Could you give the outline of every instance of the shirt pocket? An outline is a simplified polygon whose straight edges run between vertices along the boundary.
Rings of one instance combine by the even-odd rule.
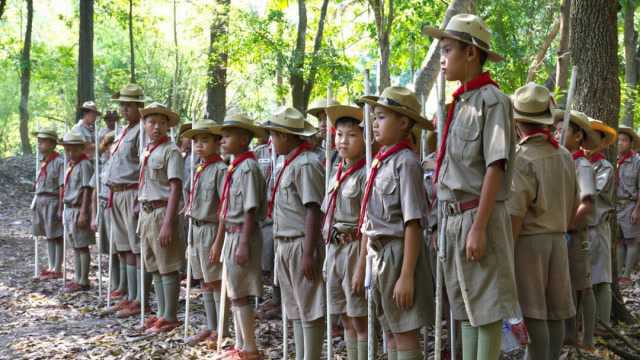
[[[243,211],[243,182],[241,178],[237,179],[234,179],[234,182],[230,191],[231,200],[230,203],[233,207],[233,209],[238,210],[241,214]],[[245,176],[244,172],[242,175]]]
[[[380,178],[379,194],[381,199],[381,205],[380,209],[376,209],[384,220],[390,220],[394,212],[398,210],[400,206],[399,192],[398,185],[398,180],[391,176]]]
[[[479,156],[481,150],[481,131],[482,113],[476,109],[470,106],[464,106],[461,110],[460,114],[456,117],[451,130],[452,134],[449,145],[449,153],[454,160],[464,160]]]
[[[279,187],[278,192],[278,196],[279,200],[283,200],[288,203],[292,201],[295,197],[297,193],[295,186],[294,179],[294,175],[292,171],[290,171],[286,174],[283,174]]]
[[[156,157],[150,157],[148,160],[148,165],[149,175],[151,179],[160,181],[165,180],[166,176],[165,166],[162,158]]]
[[[346,181],[343,186],[341,193],[341,207],[346,214],[347,212],[349,216],[359,216],[361,201],[360,195],[361,191],[358,182],[354,181]]]

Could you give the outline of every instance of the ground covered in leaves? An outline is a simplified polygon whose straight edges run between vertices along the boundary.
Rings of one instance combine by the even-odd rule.
[[[92,278],[93,290],[85,293],[66,294],[61,292],[61,280],[44,282],[33,281],[34,244],[30,234],[30,214],[29,205],[31,201],[34,170],[33,157],[0,159],[0,359],[14,359],[19,358],[36,359],[89,358],[113,359],[182,358],[186,359],[207,358],[213,356],[213,350],[206,346],[188,346],[183,343],[183,327],[179,328],[168,334],[152,337],[141,335],[136,329],[139,323],[138,318],[118,319],[105,312],[105,300],[98,297],[96,273],[97,263],[93,259]],[[258,345],[264,352],[266,359],[282,359],[281,347],[282,335],[281,320],[258,320]],[[633,353],[629,346],[617,339],[608,337],[598,338],[597,353],[591,354],[566,347],[563,355],[563,359],[619,359],[603,345],[609,343]],[[640,280],[635,273],[635,287],[624,290],[625,301],[636,317],[640,314]],[[191,295],[191,330],[196,331],[204,322],[204,313],[198,294]],[[627,334],[634,346],[640,346],[640,327],[616,326],[617,331]],[[335,359],[345,359],[344,342],[337,335],[334,339]],[[39,247],[39,264],[46,265],[46,246],[42,241]],[[182,288],[179,318],[183,321],[186,290]],[[521,359],[524,351],[518,350],[504,356],[509,359]],[[104,283],[106,287],[106,257],[103,256]],[[292,352],[294,347],[290,342],[289,348]],[[293,335],[289,330],[289,342]],[[429,346],[434,340],[430,336]]]

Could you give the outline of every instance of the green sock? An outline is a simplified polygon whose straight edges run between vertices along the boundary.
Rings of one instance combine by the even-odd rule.
[[[158,271],[151,274],[152,275],[154,290],[156,296],[157,304],[158,305],[156,315],[158,318],[164,316],[165,306],[165,300],[163,288],[162,278]]]
[[[218,316],[220,316],[221,296],[221,290],[213,290],[213,297],[215,304],[216,323],[215,328],[217,332],[218,320]],[[224,318],[223,331],[223,336],[228,338],[229,333],[230,315],[229,306],[227,306],[225,310]]]
[[[298,320],[292,320],[293,328],[294,342],[295,346],[296,360],[304,360],[304,352],[305,348],[304,343],[304,336],[303,331],[302,324],[301,320],[297,319]]]
[[[478,347],[477,360],[490,360],[499,359],[501,351],[502,329],[502,321],[496,321],[496,322],[478,327]]]
[[[358,358],[358,343],[356,338],[347,335],[346,330],[344,336],[345,342],[347,355],[347,359],[350,360],[357,360]]]
[[[549,353],[549,329],[546,320],[533,319],[529,318],[524,319],[527,328],[530,340],[526,350],[526,360],[546,360]]]
[[[550,359],[559,359],[564,340],[565,335],[564,322],[563,320],[548,320],[547,323],[549,334],[549,349]]]
[[[304,360],[313,360],[321,358],[322,348],[324,337],[324,322],[320,320],[312,322],[302,322],[304,341]]]
[[[111,260],[111,276],[110,291],[113,291],[118,290],[119,286],[120,276],[120,264],[119,260],[117,256],[113,256]]]
[[[215,304],[213,294],[211,291],[206,291],[202,293],[203,302],[206,318],[207,329],[210,331],[216,330],[216,326],[217,322],[215,310]]]
[[[627,252],[625,262],[625,269],[624,271],[625,277],[630,277],[631,273],[634,269],[634,268],[638,261],[640,254],[640,245],[638,240],[633,240],[627,247]]]
[[[62,272],[62,268],[64,259],[64,251],[63,242],[61,238],[59,238],[53,241],[55,241],[55,259],[54,270],[59,273]]]
[[[81,282],[82,273],[81,266],[82,268],[81,259],[81,252],[77,250],[74,250],[74,279],[76,283],[80,284]]]
[[[179,295],[179,281],[177,272],[173,272],[173,273],[162,275],[162,285],[165,301],[165,305],[163,318],[168,321],[173,322],[177,321],[177,314]]]
[[[389,360],[397,360],[398,358],[398,354],[396,349],[395,348],[393,349],[388,349],[387,353],[388,359]]]
[[[582,297],[583,311],[583,346],[593,347],[594,344],[593,339],[596,315],[596,309],[595,298],[592,290],[590,288],[583,291]]]
[[[462,321],[461,328],[463,360],[474,360],[477,358],[478,340],[478,328],[471,326],[470,321]]]
[[[128,293],[127,300],[130,302],[136,300],[137,285],[137,271],[135,265],[126,264],[126,270],[128,289]]]
[[[88,250],[86,251],[79,251],[80,263],[80,279],[79,284],[87,286],[89,285],[89,280],[90,258],[90,254]]]
[[[565,340],[573,343],[577,343],[577,315],[569,319],[565,320],[565,327],[566,331],[565,336],[566,334]],[[580,312],[581,303],[580,302],[576,292],[573,290],[573,295],[574,303],[576,307],[576,314]]]
[[[123,293],[128,292],[127,281],[127,265],[125,260],[121,259],[117,256],[113,257],[118,258],[119,268],[118,291],[119,291]],[[112,273],[112,277],[113,279],[113,275]]]
[[[368,358],[368,342],[366,341],[357,341],[357,359],[360,360],[367,360]]]
[[[247,304],[238,308],[238,317],[239,321],[240,329],[242,333],[243,345],[243,350],[249,352],[253,352],[257,351],[255,335],[255,315],[253,309],[251,305]]]
[[[56,258],[55,259],[56,253],[56,247],[55,240],[49,240],[49,239],[45,242],[47,242],[48,265],[48,269],[47,270],[55,268],[55,264]]]
[[[594,291],[596,299],[597,307],[597,319],[603,322],[608,325],[610,325],[611,310],[612,304],[612,292],[610,283],[602,283],[594,285]]]
[[[278,286],[273,286],[272,299],[273,303],[276,304],[281,304],[281,294],[280,287]]]
[[[137,288],[136,301],[141,302],[141,295],[144,295],[144,302],[146,306],[149,302],[149,298],[151,283],[152,277],[151,279],[151,274],[145,271],[144,278],[144,284],[140,282],[141,268],[136,268]],[[144,293],[143,291],[143,284],[144,286]],[[166,300],[165,303],[166,305]]]
[[[419,350],[412,350],[408,351],[397,351],[397,359],[400,360],[422,360],[423,358],[422,352]]]

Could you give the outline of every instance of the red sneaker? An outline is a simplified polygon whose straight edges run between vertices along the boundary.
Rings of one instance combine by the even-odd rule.
[[[168,321],[163,318],[159,318],[154,324],[153,326],[145,331],[146,334],[158,334],[160,333],[169,332],[179,326],[180,323],[178,321],[174,321],[172,322]]]

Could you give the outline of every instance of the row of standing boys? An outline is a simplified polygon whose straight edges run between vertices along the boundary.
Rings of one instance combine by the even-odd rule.
[[[609,324],[611,309],[611,239],[609,219],[616,214],[621,231],[618,262],[625,284],[638,258],[640,157],[633,151],[639,136],[630,128],[614,129],[579,112],[557,110],[548,89],[530,82],[508,97],[483,69],[485,61],[500,61],[502,57],[490,49],[491,35],[483,21],[475,15],[462,14],[454,16],[444,30],[428,28],[426,34],[440,40],[441,64],[446,80],[462,82],[448,108],[437,150],[433,123],[421,116],[421,105],[412,90],[391,86],[379,96],[363,96],[352,106],[325,101],[309,110],[323,128],[329,122],[336,138],[326,151],[315,129],[298,110],[282,107],[260,124],[239,113],[228,114],[221,123],[206,119],[179,128],[175,144],[168,135],[180,123],[177,113],[157,102],[146,106],[142,87],[131,83],[112,96],[126,125],[116,134],[113,113],[105,115],[108,127],[96,136],[94,124],[100,114],[93,102],[82,104],[83,118],[60,141],[54,128],[36,131],[41,158],[33,206],[33,234],[47,239],[49,263],[39,276],[44,280],[62,278],[63,236],[75,255],[75,278],[64,286],[68,292],[89,290],[90,250],[99,236],[102,253],[111,253],[108,299],[118,300],[110,309],[114,316],[125,318],[147,313],[141,330],[149,334],[167,333],[180,325],[177,314],[182,270],[188,256],[192,278],[199,281],[207,323],[187,341],[193,345],[229,335],[229,324],[217,325],[219,315],[234,322],[234,346],[217,356],[230,359],[262,359],[256,343],[256,314],[251,299],[263,297],[263,274],[276,275],[272,296],[259,319],[281,311],[292,322],[296,359],[321,358],[327,308],[342,321],[348,359],[368,359],[367,301],[364,288],[368,254],[372,255],[371,274],[376,315],[385,337],[389,359],[422,359],[419,330],[434,325],[435,263],[442,262],[449,312],[460,325],[463,359],[498,359],[504,318],[523,317],[530,337],[526,356],[530,359],[558,359],[563,343],[592,350],[596,319]],[[365,145],[363,105],[372,110],[374,142]],[[602,153],[618,139],[618,167],[608,162]],[[368,173],[365,164],[365,148],[372,145],[375,156]],[[220,314],[223,291],[231,302],[231,314]],[[429,130],[429,149],[419,149],[421,130]],[[94,174],[93,156],[98,145],[100,174]],[[148,295],[152,283],[156,305],[152,314]],[[556,125],[565,138],[560,145],[554,134]],[[54,149],[60,142],[67,162]],[[583,331],[579,337],[577,318],[581,318]],[[330,174],[323,169],[329,154]],[[564,115],[571,121],[562,132]],[[418,152],[429,154],[421,161]]]

